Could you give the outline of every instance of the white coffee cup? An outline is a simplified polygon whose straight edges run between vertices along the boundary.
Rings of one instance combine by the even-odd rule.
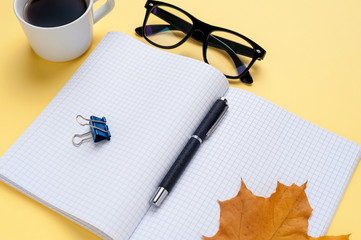
[[[93,3],[98,0],[85,0],[87,7],[85,13],[77,19],[68,24],[55,27],[39,27],[31,24],[25,21],[23,15],[25,6],[28,0],[14,0],[14,10],[28,39],[33,50],[41,57],[48,60],[56,62],[62,62],[74,59],[82,55],[89,47],[92,41],[93,33],[93,25],[111,11],[114,7],[114,0],[108,0],[93,13]]]

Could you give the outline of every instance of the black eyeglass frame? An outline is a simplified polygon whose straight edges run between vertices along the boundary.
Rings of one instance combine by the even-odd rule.
[[[136,29],[137,33],[142,36],[150,43],[160,48],[166,49],[170,49],[178,47],[182,44],[190,37],[202,42],[202,48],[203,58],[205,62],[209,64],[207,57],[207,48],[209,44],[209,39],[212,32],[217,31],[225,32],[236,35],[244,40],[252,46],[252,52],[247,54],[247,56],[252,57],[251,61],[243,72],[237,76],[230,76],[225,74],[226,77],[232,79],[240,79],[246,83],[253,83],[252,79],[249,73],[249,70],[252,66],[256,60],[261,60],[265,57],[266,51],[252,40],[238,33],[228,29],[215,26],[206,23],[196,18],[187,12],[180,8],[171,4],[159,1],[148,0],[145,5],[146,10],[146,14],[143,22],[143,26]],[[183,39],[179,42],[171,46],[166,46],[160,45],[150,40],[145,33],[145,27],[152,10],[153,9],[159,6],[164,6],[173,8],[181,12],[191,19],[193,23],[192,27]],[[250,48],[241,44],[235,43],[236,44],[243,48]],[[197,31],[201,32],[205,36],[200,36]],[[249,75],[249,78],[246,76]],[[249,79],[242,79],[247,78]]]

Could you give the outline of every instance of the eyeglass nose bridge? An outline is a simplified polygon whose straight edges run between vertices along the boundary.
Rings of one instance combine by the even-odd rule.
[[[197,40],[205,43],[206,39],[205,39],[211,32],[213,27],[210,25],[202,21],[198,20],[197,24],[195,25],[194,26],[194,30],[192,34],[192,37],[197,37],[196,41]],[[202,33],[202,36],[200,36],[200,33]],[[193,35],[196,34],[195,36]]]
[[[199,29],[196,29],[192,32],[191,37],[194,39],[200,42],[204,43],[205,41],[205,35],[203,31]]]
[[[208,63],[206,57],[206,46],[207,36],[210,34],[205,34],[205,32],[200,29],[195,27],[193,31],[191,33],[190,37],[201,43],[202,43],[202,53],[204,61]]]
[[[210,34],[212,30],[212,26],[202,21],[198,20],[197,24],[195,25],[191,34],[191,37],[196,40],[202,43],[202,50],[204,59],[206,62],[206,56],[205,58],[206,50],[206,44],[208,35]]]

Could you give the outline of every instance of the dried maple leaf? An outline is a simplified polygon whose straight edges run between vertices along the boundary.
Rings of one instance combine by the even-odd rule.
[[[242,180],[242,186],[237,196],[232,199],[221,202],[219,202],[221,211],[220,218],[220,226],[218,232],[212,237],[204,237],[205,240],[291,240],[349,240],[349,235],[334,237],[327,236],[318,238],[313,238],[307,235],[308,225],[308,218],[310,217],[312,210],[305,193],[306,183],[300,186],[294,184],[288,187],[280,183],[277,184],[276,192],[267,198],[256,196],[248,189]]]

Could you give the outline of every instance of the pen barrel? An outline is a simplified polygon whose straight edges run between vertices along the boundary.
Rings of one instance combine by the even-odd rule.
[[[221,118],[223,114],[228,107],[226,100],[218,99],[211,108],[210,110],[204,118],[197,129],[196,130],[193,135],[196,135],[204,141],[207,136],[209,132],[209,134],[213,131],[217,124],[216,124]]]
[[[163,179],[159,186],[165,188],[169,193],[181,175],[198,149],[200,145],[200,142],[196,139],[192,137],[193,138],[190,138],[186,145],[173,164],[166,175]]]

